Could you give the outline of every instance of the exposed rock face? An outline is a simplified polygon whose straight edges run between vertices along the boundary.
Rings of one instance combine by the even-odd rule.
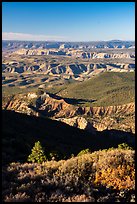
[[[49,97],[47,98],[40,104],[39,109],[42,114],[43,115],[56,118],[65,117],[71,117],[75,115],[76,111],[74,106],[67,103],[62,99],[59,100]]]
[[[25,113],[29,115],[33,115],[45,117],[51,117],[54,119],[58,119],[64,122],[73,126],[75,126],[81,129],[91,130],[94,128],[93,127],[99,131],[101,131],[107,129],[116,129],[129,131],[134,133],[135,131],[135,103],[131,103],[117,106],[99,107],[80,107],[69,104],[62,99],[53,98],[49,96],[49,95],[45,93],[39,97],[36,94],[32,93],[27,94],[29,95],[22,94],[9,98],[3,102],[3,109],[14,110],[18,112],[20,112]],[[89,119],[85,119],[85,117],[88,117]],[[91,125],[88,121],[90,121]]]
[[[98,131],[102,131],[108,129],[110,128],[108,127],[112,127],[116,122],[117,121],[109,117],[106,117],[104,118],[100,121],[95,120],[97,121],[93,121],[93,125]]]
[[[94,74],[101,71],[104,72],[104,71],[125,72],[134,71],[135,69],[135,64],[113,64],[105,63],[107,64],[99,63],[81,64],[70,64],[66,65],[58,64],[48,64],[44,63],[41,65],[33,65],[29,66],[23,65],[23,66],[18,64],[18,65],[15,66],[7,64],[4,64],[2,71],[4,73],[19,73],[19,74],[28,72],[32,73],[33,72],[38,73],[43,72],[44,74],[51,75],[59,75],[63,77],[64,76],[63,74],[70,76],[68,77],[78,75],[82,77],[83,76],[86,74],[87,75]]]
[[[107,58],[135,58],[135,54],[123,53],[113,53],[109,54],[105,52],[106,53],[98,52],[85,52],[81,50],[68,50],[64,51],[56,49],[50,49],[52,50],[44,49],[20,49],[16,51],[15,50],[15,54],[24,55],[65,55],[74,57],[89,58],[95,59],[96,58],[104,58],[102,59]]]
[[[132,103],[121,105],[114,106],[100,107],[89,107],[83,108],[85,113],[86,114],[96,116],[109,116],[114,114],[118,114],[116,115],[121,114],[121,115],[123,114],[127,114],[134,113],[135,111],[135,104],[133,101]]]
[[[135,133],[135,120],[134,116],[129,116],[127,121],[126,117],[124,118],[119,117],[119,119],[115,118],[112,114],[112,116],[108,116],[101,118],[95,118],[94,116],[93,123],[93,127],[97,129],[98,131],[102,131],[108,129],[108,130],[115,129],[120,130],[124,130],[128,132],[132,132]]]
[[[29,93],[28,96],[28,98],[37,98],[37,94],[33,93]]]
[[[27,95],[25,94],[20,94],[7,99],[7,103],[5,99],[5,103],[2,104],[2,108],[5,109],[9,110],[13,110],[17,112],[24,113],[29,115],[33,115],[38,116],[38,113],[33,110],[30,108],[29,107],[30,102],[31,104],[31,99],[34,99],[36,97],[35,93],[31,93]]]
[[[74,127],[78,127],[76,128],[87,130],[89,132],[95,133],[95,128],[92,127],[94,126],[90,125],[92,124],[88,122],[85,118],[76,116],[77,117],[69,118],[64,118],[56,119],[67,124]]]

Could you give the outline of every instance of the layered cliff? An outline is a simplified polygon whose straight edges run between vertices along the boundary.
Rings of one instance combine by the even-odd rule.
[[[92,73],[95,70],[100,70],[100,69],[108,71],[124,71],[126,72],[131,70],[131,71],[135,69],[135,64],[133,63],[96,63],[82,64],[84,63],[78,64],[79,63],[65,65],[63,64],[44,63],[40,64],[23,65],[19,63],[10,63],[12,64],[7,63],[3,63],[2,66],[2,72],[5,73],[19,73],[36,72],[44,72],[44,74],[56,75],[59,74],[64,74],[74,76],[72,75],[88,74]]]
[[[72,50],[66,49],[68,50],[62,49],[64,50],[56,49],[50,49],[52,50],[46,49],[20,49],[16,51],[13,53],[20,55],[60,55],[76,57],[87,58],[93,58],[91,59],[100,58],[135,58],[135,54],[133,53],[129,54],[128,52],[126,53],[115,53],[99,52],[86,52],[80,49],[70,49]]]
[[[101,131],[107,129],[116,129],[125,130],[131,132],[135,132],[135,104],[134,102],[126,104],[114,106],[100,107],[81,107],[75,106],[66,102],[64,99],[53,98],[46,94],[44,94],[41,96],[37,96],[37,95],[32,93],[32,94],[28,93],[30,94],[24,94],[16,95],[11,98],[7,98],[7,101],[3,102],[3,109],[12,110],[30,115],[35,115],[41,117],[50,117],[54,119],[59,120],[68,124],[72,126],[75,126],[82,129],[90,129],[89,121],[93,127],[99,131]]]

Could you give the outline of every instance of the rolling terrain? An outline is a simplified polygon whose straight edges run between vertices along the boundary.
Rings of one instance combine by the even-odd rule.
[[[69,158],[72,154],[76,155],[82,150],[88,148],[92,151],[113,147],[117,147],[118,144],[126,142],[130,146],[134,147],[134,134],[116,130],[105,130],[101,132],[89,132],[71,126],[63,123],[59,121],[52,120],[48,118],[44,118],[33,116],[29,116],[25,114],[21,113],[17,113],[13,111],[9,110],[2,110],[3,124],[3,162],[6,163],[14,161],[19,162],[26,162],[27,156],[31,150],[33,146],[36,141],[40,140],[44,147],[47,152],[53,151],[57,152],[60,158]]]
[[[44,42],[14,42],[3,41],[2,78],[2,176],[2,201],[5,202],[135,202],[135,84],[135,63],[134,42],[111,41],[105,42],[78,43]],[[35,160],[27,160],[31,153],[34,153]],[[43,162],[39,164],[42,151],[45,157]],[[41,146],[41,150],[35,147],[38,141]]]
[[[9,57],[3,57],[2,72],[2,82],[3,88],[10,88],[14,90],[18,89],[22,90],[31,88],[37,88],[40,86],[50,89],[50,88],[55,89],[60,89],[61,85],[63,87],[70,83],[86,81],[88,79],[92,78],[97,75],[104,72],[128,72],[126,73],[134,72],[135,68],[135,64],[133,59],[124,59],[124,64],[121,59],[117,59],[118,61],[110,59],[98,60],[100,59],[86,60],[88,59],[78,60],[72,60],[71,58],[61,57],[52,57],[46,56],[48,57],[38,56],[25,56],[27,57],[21,56],[12,55]],[[9,60],[12,59],[12,61]]]
[[[72,126],[78,127],[82,129],[87,129],[88,131],[92,130],[92,126],[99,131],[107,129],[116,129],[135,133],[135,103],[133,102],[128,103],[120,105],[102,106],[93,106],[91,101],[89,106],[82,105],[81,107],[77,104],[87,102],[87,100],[79,99],[67,98],[63,98],[55,94],[50,94],[52,93],[46,94],[44,93],[39,95],[34,92],[32,93],[9,95],[3,97],[3,109],[8,110],[13,110],[17,112],[24,113],[28,115],[32,115],[40,117],[50,118],[64,122]]]
[[[52,43],[49,43],[50,46],[45,48],[39,47],[33,48],[33,42],[30,47],[27,42],[26,44],[19,42],[10,42],[7,45],[5,41],[4,48],[12,51],[9,52],[3,51],[2,58],[2,84],[4,88],[8,87],[18,89],[31,88],[35,88],[41,86],[48,88],[54,88],[55,86],[60,89],[59,87],[67,85],[68,83],[85,81],[101,73],[106,72],[135,72],[135,50],[131,45],[131,48],[118,48],[116,45],[116,48],[90,48],[82,47],[78,42],[79,46],[66,46],[65,48],[65,44],[61,45],[57,47],[52,46]],[[119,40],[117,45],[121,45]],[[12,49],[15,45],[16,49]],[[26,47],[21,48],[21,45]],[[117,42],[111,42],[115,44]]]
[[[134,148],[134,136],[132,133],[128,133],[121,131],[107,131],[97,132],[96,135],[62,123],[61,122],[34,116],[30,116],[12,111],[6,110],[2,111],[3,124],[2,153],[3,151],[2,184],[2,201],[7,202],[77,202],[131,202],[135,200],[135,162],[134,160],[135,154],[134,150],[117,148],[118,144],[125,142]],[[44,148],[44,152],[48,158],[49,153],[54,152],[58,157],[56,160],[46,161],[41,164],[35,163],[27,163],[26,160],[34,144],[39,140]],[[80,154],[79,152],[85,148],[89,148],[90,152]]]
[[[91,101],[92,106],[99,106],[118,105],[133,102],[134,102],[135,96],[135,74],[133,73],[112,73],[106,72],[98,75],[93,78],[81,83],[77,84],[72,84],[65,89],[59,92],[58,94],[63,97],[70,98],[87,100],[86,106],[89,103],[88,100]]]

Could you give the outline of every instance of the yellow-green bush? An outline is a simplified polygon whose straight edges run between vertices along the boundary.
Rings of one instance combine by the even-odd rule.
[[[77,156],[80,156],[84,154],[90,153],[90,150],[88,149],[84,149],[86,150],[81,150],[78,154]]]
[[[46,155],[45,157],[44,151],[39,141],[37,142],[36,142],[32,150],[32,152],[28,157],[28,161],[34,163],[34,162],[38,163],[42,163],[42,162],[47,160]]]
[[[120,149],[127,149],[128,150],[133,148],[131,147],[127,144],[125,143],[121,143],[123,144],[119,144],[118,147]]]

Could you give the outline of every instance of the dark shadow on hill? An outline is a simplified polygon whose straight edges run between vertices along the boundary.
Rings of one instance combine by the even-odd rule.
[[[51,97],[55,99],[59,100],[63,99],[66,103],[74,105],[77,104],[84,104],[86,102],[90,102],[91,103],[97,101],[93,99],[93,100],[86,99],[82,99],[68,98],[59,96],[55,94],[49,93],[48,93],[50,97]]]
[[[76,155],[82,150],[88,148],[92,151],[113,147],[117,147],[121,143],[126,143],[133,147],[134,145],[134,134],[130,133],[122,132],[124,131],[109,130],[101,132],[97,132],[94,134],[88,132],[68,125],[59,121],[55,121],[47,118],[43,118],[32,116],[28,116],[28,115],[7,110],[3,110],[2,113],[2,153],[3,151],[2,160],[3,163],[13,162],[23,162],[27,161],[27,157],[31,152],[32,147],[33,147],[35,142],[40,141],[46,152],[56,151],[58,154],[60,159],[69,158],[72,154]]]

